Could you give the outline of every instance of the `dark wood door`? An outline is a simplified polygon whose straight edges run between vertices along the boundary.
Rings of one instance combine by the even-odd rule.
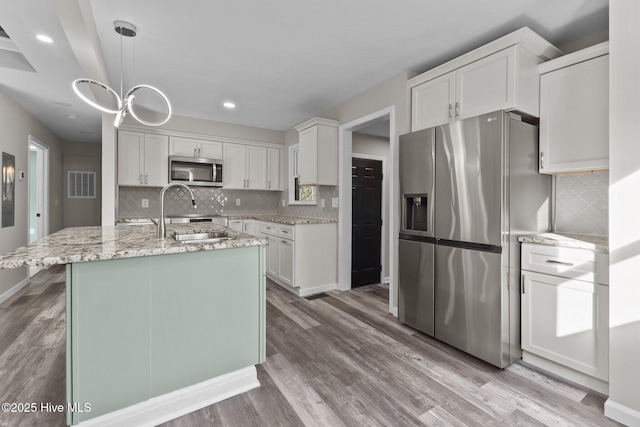
[[[383,177],[382,168],[382,161],[356,158],[352,158],[352,265],[351,284],[352,288],[372,284],[380,283],[381,267],[381,237],[382,217],[381,213],[382,181]]]

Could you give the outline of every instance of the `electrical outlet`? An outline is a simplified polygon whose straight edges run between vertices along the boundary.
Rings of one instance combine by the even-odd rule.
[[[142,199],[141,204],[142,208],[148,208],[149,206],[149,199]]]
[[[241,199],[236,199],[236,206],[241,206]]]
[[[325,199],[321,199],[321,208],[324,208],[325,206]]]
[[[332,198],[332,208],[338,208],[339,202],[338,203],[339,199],[337,198]]]

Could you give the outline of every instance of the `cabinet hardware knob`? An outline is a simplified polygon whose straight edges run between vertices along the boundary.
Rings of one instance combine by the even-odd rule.
[[[455,116],[456,120],[460,118],[460,107],[459,102],[456,102],[455,105]]]
[[[451,102],[448,107],[448,120],[451,121],[452,121],[453,117],[452,116],[452,110],[453,108]]]
[[[143,184],[143,176],[144,175],[140,174],[139,179],[140,184]]]

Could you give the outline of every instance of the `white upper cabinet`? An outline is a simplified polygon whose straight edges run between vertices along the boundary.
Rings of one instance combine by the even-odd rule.
[[[267,153],[267,190],[280,190],[280,149],[274,148],[268,148]]]
[[[263,147],[229,143],[223,144],[223,176],[224,188],[248,189],[261,189],[263,190],[267,188],[267,148]]]
[[[455,73],[451,72],[439,77],[433,79],[412,88],[412,124],[413,130],[424,129],[439,125],[453,120],[454,114],[454,102],[451,101],[455,99]]]
[[[161,187],[168,183],[168,137],[164,135],[147,134],[139,132],[118,131],[118,184],[125,186],[150,186]]]
[[[559,56],[561,52],[526,27],[411,79],[408,84],[411,92],[411,130],[415,131],[498,110],[516,110],[534,117],[539,116],[539,80],[537,76],[537,65],[549,59]]]
[[[573,172],[584,172],[609,169],[609,69],[608,42],[600,44],[565,56],[541,65],[540,69],[540,172],[549,174]]]
[[[222,159],[223,155],[223,146],[222,142],[202,140],[199,140],[191,138],[177,137],[172,136],[170,139],[170,155],[190,157],[212,159]]]
[[[299,162],[298,167],[299,183],[302,185],[330,185],[334,186],[338,184],[338,130],[339,122],[320,118],[315,118],[295,127],[299,134]]]
[[[518,56],[530,56],[526,51],[518,53],[518,46],[514,46],[460,68],[455,72],[456,80],[456,96],[454,108],[454,114],[457,118],[462,119],[501,109],[526,108],[530,110],[535,109],[535,105],[517,105],[516,90],[516,81]],[[531,104],[537,104],[537,99],[529,100]],[[532,71],[537,63],[531,63]],[[522,98],[520,104],[526,104]]]

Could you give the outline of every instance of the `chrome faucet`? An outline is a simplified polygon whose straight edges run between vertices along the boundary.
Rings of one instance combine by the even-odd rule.
[[[183,187],[190,193],[192,200],[192,205],[195,210],[197,207],[195,197],[192,191],[187,185],[180,183],[169,183],[162,188],[160,195],[160,202],[161,200],[160,209],[160,216],[158,220],[158,232],[157,234],[159,238],[166,238],[166,231],[164,215],[164,196],[167,190],[172,187],[179,186]]]

